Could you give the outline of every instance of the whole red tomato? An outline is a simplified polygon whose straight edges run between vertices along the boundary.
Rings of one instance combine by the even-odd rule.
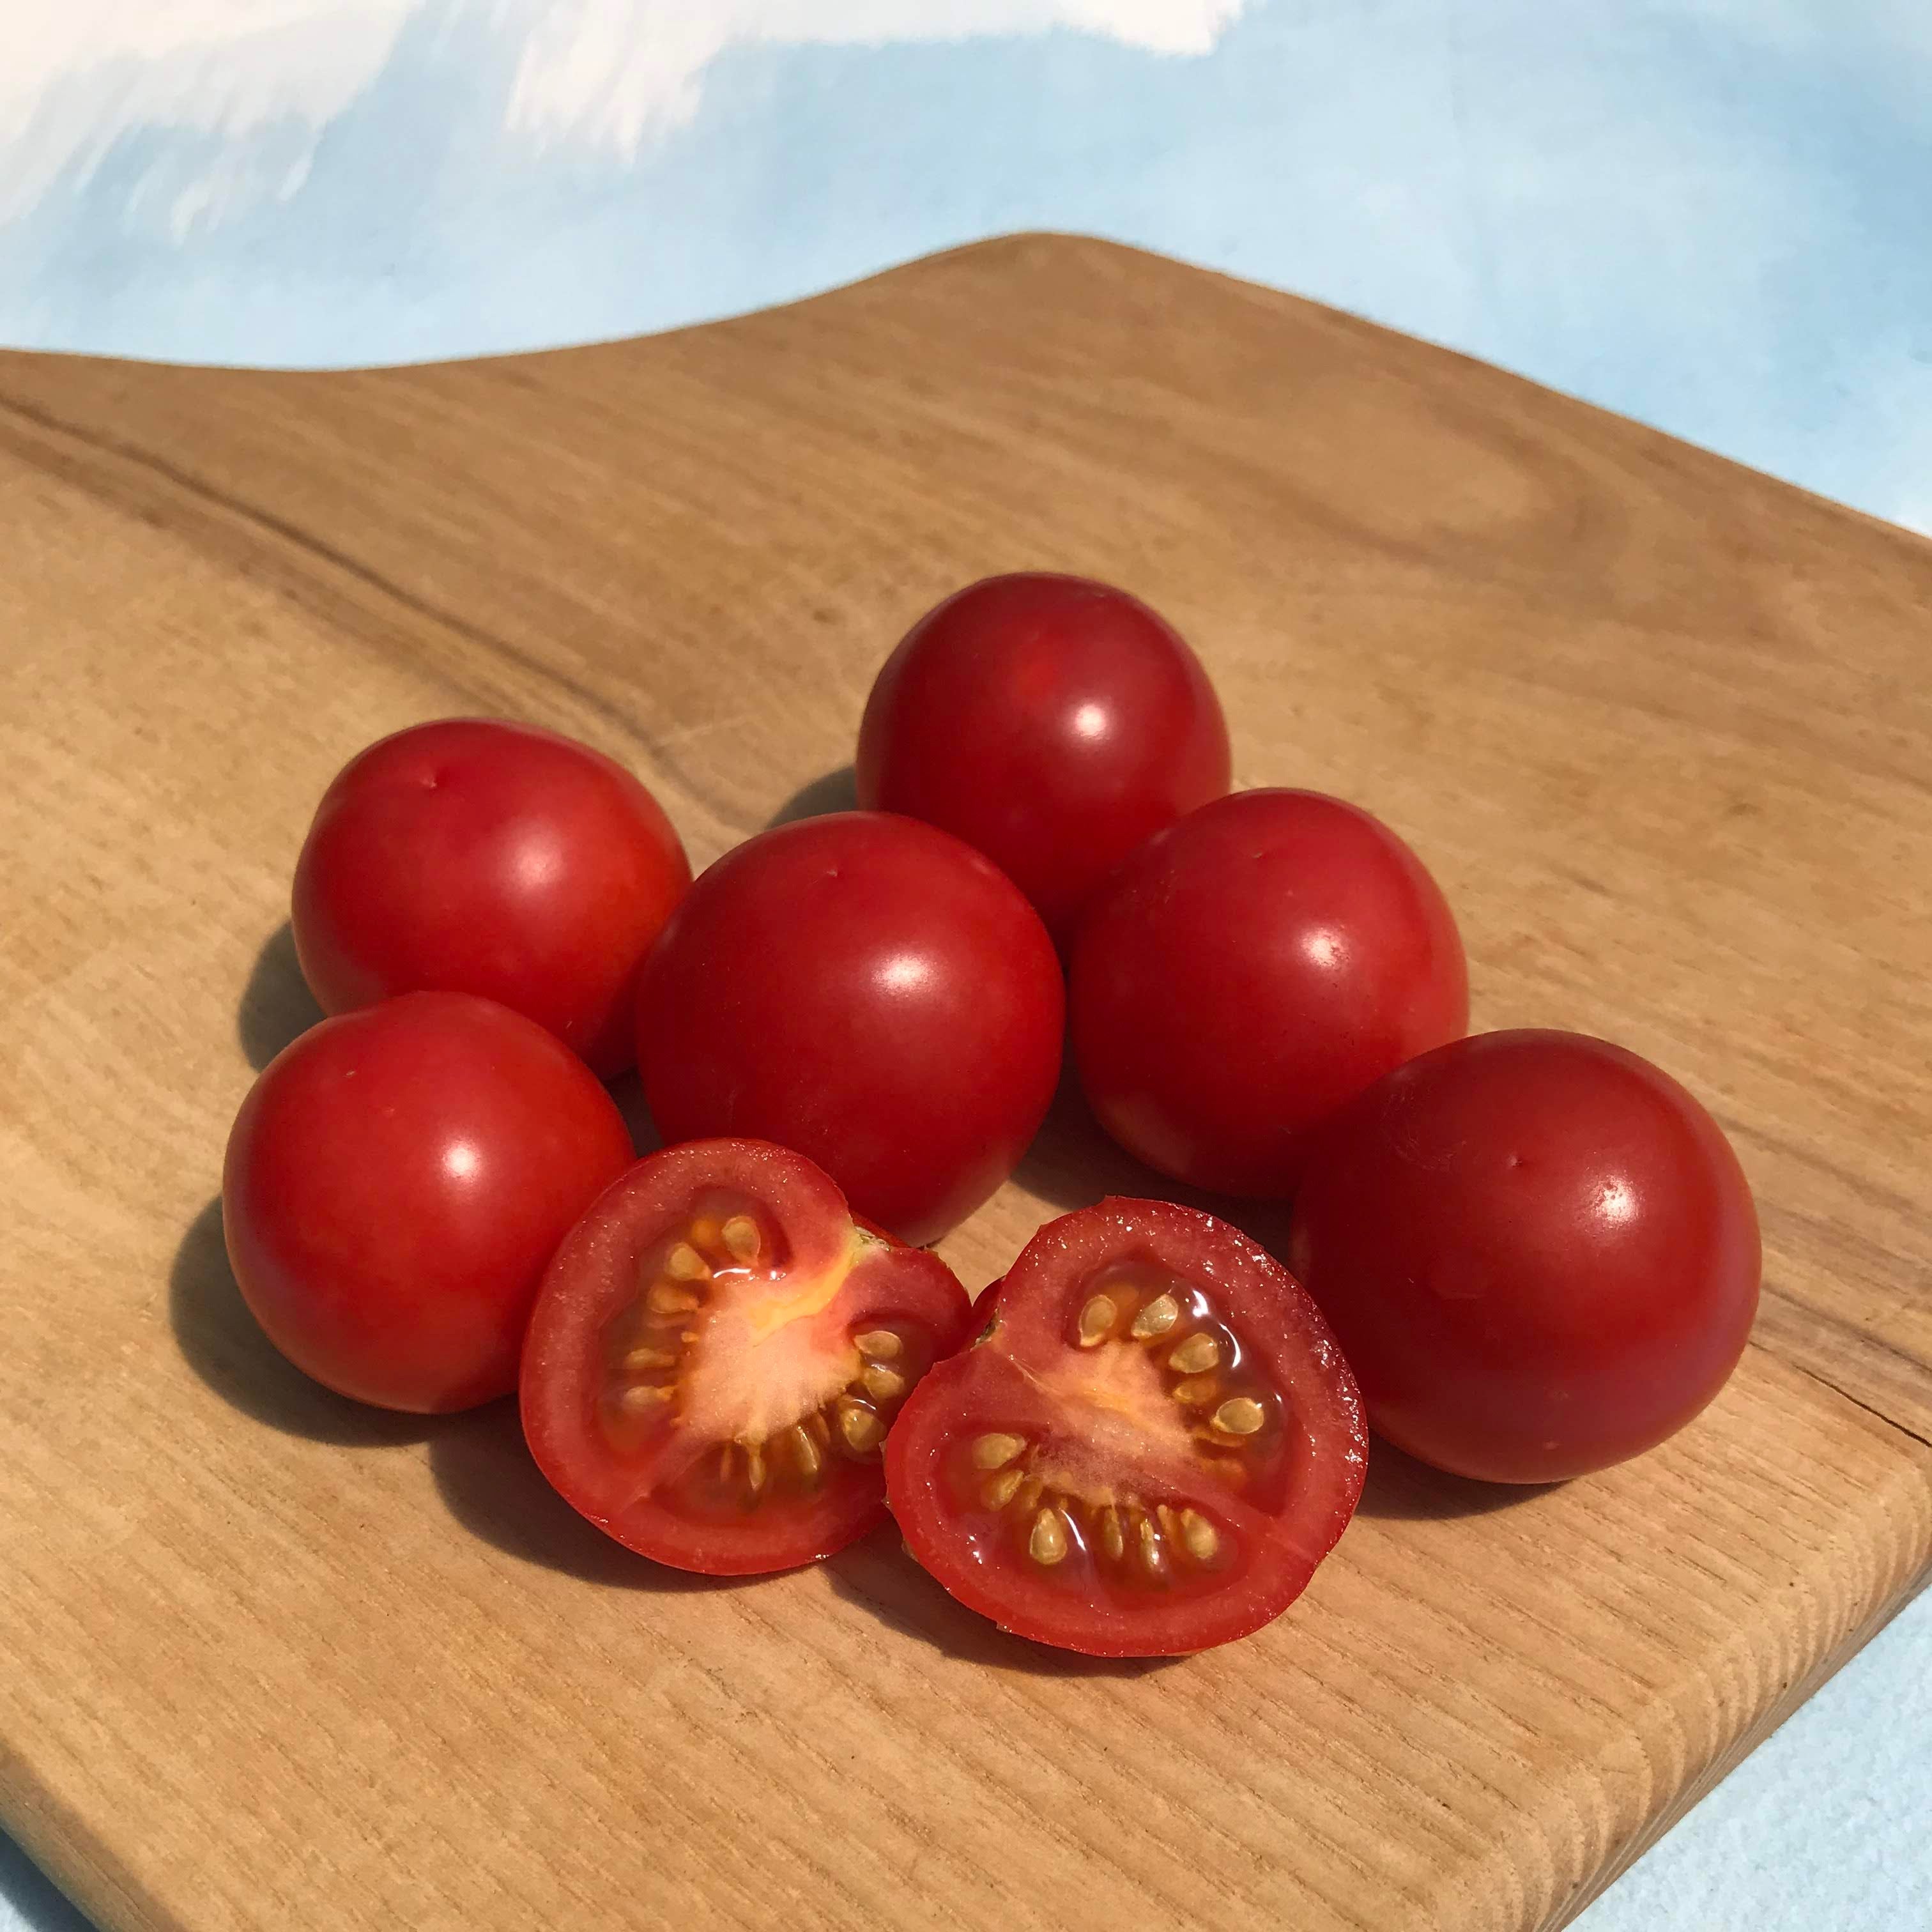
[[[322,1022],[284,1049],[256,1079],[232,1126],[224,1168],[222,1221],[241,1292],[272,1342],[301,1369],[340,1394],[388,1408],[419,1413],[460,1410],[514,1389],[525,1324],[544,1270],[563,1234],[633,1157],[628,1133],[614,1102],[586,1067],[550,1034],[503,1006],[467,994],[424,992]]]
[[[1467,1477],[1536,1483],[1573,1476],[1636,1456],[1681,1428],[1714,1397],[1741,1358],[1757,1304],[1761,1251],[1752,1196],[1732,1148],[1706,1110],[1676,1082],[1636,1055],[1598,1040],[1556,1031],[1492,1033],[1447,1045],[1388,1076],[1324,1130],[1298,1198],[1288,1259],[1328,1315],[1359,1378],[1372,1426],[1390,1441],[1424,1460]]]
[[[418,725],[376,742],[350,762],[325,793],[298,860],[293,890],[292,933],[305,979],[326,1012],[344,1012],[400,992],[425,988],[467,992],[498,1000],[549,1029],[606,1078],[629,1064],[637,977],[643,957],[690,882],[689,866],[680,841],[656,800],[634,776],[594,749],[543,729],[494,720],[456,719]]]
[[[725,854],[700,877],[648,959],[639,1004],[638,1062],[656,1127],[668,1142],[730,1136],[770,1141],[802,1153],[834,1178],[856,1211],[914,1244],[934,1240],[984,1201],[1010,1173],[1042,1121],[1056,1086],[1064,1024],[1064,984],[1049,938],[1024,898],[984,856],[949,835],[907,818],[856,812],[808,820],[764,832]]]
[[[932,1364],[961,1346],[971,1319],[971,1303],[946,1264],[856,1222],[831,1180],[801,1156],[765,1143],[738,1140],[687,1142],[641,1160],[604,1193],[565,1240],[548,1270],[528,1329],[520,1382],[523,1426],[536,1461],[560,1493],[614,1539],[666,1564],[716,1574],[746,1574],[799,1564],[844,1547],[885,1516],[882,1444],[904,1399]]]
[[[1070,1030],[1080,1080],[1101,1124],[1128,1151],[1168,1176],[1226,1194],[1282,1196],[1294,1191],[1312,1129],[1392,1067],[1462,1033],[1468,1016],[1466,969],[1460,937],[1443,896],[1414,853],[1385,826],[1353,805],[1308,791],[1264,789],[1213,801],[1151,840],[1127,862],[1088,916],[1071,964]]]
[[[876,678],[861,724],[856,769],[860,803],[926,820],[963,838],[992,859],[1034,904],[1060,944],[1067,944],[1087,904],[1122,860],[1150,835],[1228,788],[1230,749],[1221,707],[1201,664],[1183,639],[1153,610],[1125,592],[1080,577],[1029,572],[988,578],[962,590],[920,620],[895,650]]]

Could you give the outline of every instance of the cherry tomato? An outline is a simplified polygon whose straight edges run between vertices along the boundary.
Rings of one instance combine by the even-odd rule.
[[[1757,1305],[1761,1250],[1752,1196],[1729,1142],[1706,1111],[1677,1083],[1634,1054],[1599,1040],[1561,1032],[1522,1030],[1486,1034],[1442,1047],[1386,1077],[1324,1130],[1297,1200],[1288,1258],[1329,1316],[1361,1382],[1372,1423],[1386,1438],[1422,1460],[1462,1475],[1503,1482],[1543,1482],[1574,1476],[1635,1456],[1677,1431],[1714,1397],[1740,1358]]]
[[[526,1438],[543,1472],[572,1505],[620,1543],[664,1564],[722,1576],[785,1568],[833,1552],[877,1523],[885,1514],[880,1445],[907,1393],[934,1360],[962,1344],[971,1318],[967,1294],[944,1263],[856,1223],[832,1180],[800,1155],[757,1141],[713,1140],[675,1145],[641,1160],[604,1193],[556,1253],[532,1318],[523,1364],[520,1406]]]
[[[643,958],[690,883],[690,868],[679,838],[653,797],[635,777],[598,752],[545,730],[494,720],[457,719],[418,725],[376,742],[350,762],[326,792],[299,856],[293,889],[292,933],[304,975],[325,1012],[346,1012],[402,992],[425,988],[464,991],[496,1000],[548,1028],[607,1078],[630,1064],[637,978]]]
[[[1276,1616],[1300,1592],[1351,1519],[1365,1475],[1366,1436],[1350,1372],[1315,1305],[1282,1267],[1228,1224],[1174,1204],[1111,1198],[1041,1228],[993,1294],[986,1330],[971,1348],[934,1368],[907,1402],[887,1442],[886,1477],[890,1504],[912,1553],[957,1599],[1014,1633],[1067,1648],[1108,1656],[1186,1654],[1248,1634]]]
[[[1080,577],[1030,572],[986,579],[958,592],[922,618],[896,647],[875,680],[862,722],[856,766],[860,803],[919,818],[954,833],[986,854],[1019,886],[1062,945],[1070,940],[1083,910],[1114,868],[1148,836],[1228,788],[1231,757],[1223,713],[1202,664],[1182,638],[1152,609],[1126,592]]]
[[[982,1202],[1008,1175],[1042,1120],[1057,1084],[1064,1024],[1064,984],[1051,943],[1031,908],[986,859],[950,836],[914,820],[879,813],[845,813],[788,824],[748,840],[708,868],[668,926],[648,962],[640,998],[638,1058],[647,1102],[665,1140],[746,1136],[795,1148],[830,1173],[856,1209],[910,1242],[932,1240]]]
[[[505,1007],[467,994],[423,992],[321,1022],[284,1049],[258,1077],[232,1129],[224,1165],[222,1216],[229,1253],[242,1294],[271,1340],[298,1368],[346,1396],[387,1408],[428,1414],[465,1408],[514,1389],[524,1328],[544,1270],[559,1242],[592,1201],[633,1158],[629,1136],[615,1104],[590,1072],[550,1034]]]
[[[1460,937],[1442,894],[1409,848],[1370,814],[1342,801],[1303,790],[1262,790],[1234,795],[1204,806],[1136,853],[1088,916],[1072,962],[1070,1030],[1081,1082],[1101,1124],[1128,1151],[1167,1176],[1226,1195],[1279,1196],[1293,1192],[1312,1129],[1392,1067],[1463,1032],[1468,1017],[1466,968]]]

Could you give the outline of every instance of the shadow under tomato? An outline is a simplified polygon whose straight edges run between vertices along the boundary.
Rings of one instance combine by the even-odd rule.
[[[868,1610],[895,1630],[930,1645],[947,1657],[1029,1674],[1059,1677],[1141,1676],[1183,1660],[1174,1658],[1104,1659],[1057,1649],[1001,1630],[995,1624],[957,1602],[904,1550],[896,1525],[890,1522],[823,1564],[832,1588],[838,1595]]]
[[[688,1573],[652,1562],[616,1542],[579,1514],[551,1487],[530,1456],[522,1433],[514,1398],[507,1398],[450,1419],[454,1426],[438,1434],[430,1447],[430,1466],[440,1496],[454,1517],[466,1529],[508,1555],[596,1584],[663,1592],[701,1591],[745,1586],[764,1580],[758,1577],[713,1577]]]
[[[285,921],[264,943],[253,966],[237,1010],[237,1031],[240,1045],[250,1066],[259,1072],[282,1050],[324,1016],[302,976],[290,924]]]
[[[170,1273],[169,1310],[172,1334],[185,1361],[205,1384],[238,1410],[270,1426],[310,1439],[351,1446],[382,1446],[420,1441],[449,1426],[452,1418],[406,1414],[357,1403],[316,1383],[288,1361],[268,1339],[243,1300],[225,1251],[219,1198],[208,1203],[188,1227],[178,1247]]]
[[[1372,1438],[1366,1480],[1357,1512],[1362,1516],[1394,1520],[1443,1520],[1484,1514],[1507,1508],[1562,1486],[1557,1483],[1522,1485],[1484,1482],[1445,1472],[1424,1463],[1377,1436]]]
[[[855,771],[848,765],[827,773],[808,784],[788,799],[767,821],[766,830],[796,821],[858,809]]]
[[[1290,1218],[1289,1203],[1220,1195],[1171,1179],[1136,1160],[1106,1133],[1081,1090],[1070,1052],[1046,1119],[1012,1177],[1019,1185],[1064,1212],[1088,1206],[1107,1196],[1170,1202],[1211,1214],[1240,1229],[1257,1244],[1276,1254],[1285,1251]]]
[[[605,1083],[628,1130],[636,1154],[640,1157],[659,1150],[664,1143],[652,1118],[638,1074],[634,1067]]]

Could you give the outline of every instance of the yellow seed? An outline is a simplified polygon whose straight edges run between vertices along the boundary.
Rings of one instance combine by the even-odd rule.
[[[1015,1499],[1018,1511],[1022,1516],[1030,1514],[1039,1504],[1045,1489],[1045,1484],[1040,1477],[1030,1475],[1024,1478],[1018,1487]]]
[[[748,1215],[736,1215],[724,1220],[721,1232],[722,1246],[738,1261],[746,1263],[757,1258],[761,1250],[762,1240],[757,1223]]]
[[[875,1412],[856,1401],[848,1399],[838,1404],[837,1414],[840,1434],[847,1447],[856,1454],[867,1454],[877,1448],[886,1433],[883,1421]]]
[[[623,1358],[622,1366],[632,1374],[640,1374],[645,1371],[674,1367],[676,1365],[676,1357],[670,1352],[652,1347],[644,1346],[631,1349]]]
[[[1149,1576],[1157,1580],[1165,1576],[1168,1568],[1166,1552],[1152,1520],[1143,1516],[1138,1522],[1138,1554],[1142,1567]]]
[[[802,1425],[821,1448],[829,1446],[830,1438],[830,1426],[822,1411],[815,1411],[806,1418]]]
[[[1066,1556],[1069,1546],[1065,1522],[1057,1509],[1042,1508],[1034,1518],[1028,1542],[1029,1554],[1036,1562],[1048,1566],[1058,1564]]]
[[[697,1249],[688,1243],[681,1242],[672,1246],[665,1260],[665,1271],[674,1280],[689,1282],[707,1279],[711,1271]]]
[[[698,1298],[686,1289],[676,1286],[668,1282],[658,1282],[650,1288],[646,1298],[647,1308],[654,1313],[668,1316],[690,1312],[699,1306]]]
[[[1100,1514],[1099,1526],[1102,1546],[1110,1561],[1120,1562],[1124,1552],[1124,1538],[1118,1514],[1114,1508],[1109,1506],[1102,1508]]]
[[[1130,1331],[1135,1338],[1144,1340],[1156,1338],[1168,1332],[1178,1319],[1180,1310],[1175,1298],[1172,1294],[1163,1294],[1143,1306],[1136,1315]]]
[[[1191,1558],[1203,1565],[1213,1561],[1219,1551],[1219,1536],[1213,1524],[1192,1509],[1181,1511],[1180,1519],[1182,1540]]]
[[[1078,1321],[1079,1342],[1083,1347],[1096,1346],[1112,1330],[1118,1319],[1118,1310],[1112,1298],[1102,1294],[1091,1298],[1082,1309]]]
[[[788,1432],[787,1439],[791,1454],[802,1474],[808,1479],[817,1477],[823,1465],[820,1448],[808,1430],[800,1426],[795,1426]]]
[[[766,1481],[767,1471],[762,1445],[747,1442],[744,1446],[746,1460],[748,1484],[754,1497],[760,1492]]]
[[[674,1390],[668,1387],[638,1384],[626,1389],[620,1399],[620,1406],[626,1412],[634,1415],[648,1414],[673,1400]]]
[[[1162,1534],[1169,1541],[1178,1540],[1181,1534],[1178,1514],[1168,1504],[1157,1504],[1155,1512]]]
[[[993,1433],[980,1436],[973,1444],[972,1454],[975,1466],[983,1470],[999,1468],[1014,1460],[1028,1447],[1024,1438],[1014,1434]]]
[[[868,1330],[854,1337],[854,1344],[862,1355],[871,1359],[887,1360],[896,1359],[902,1353],[903,1342],[900,1336],[888,1329]]]
[[[896,1371],[878,1364],[868,1363],[863,1369],[860,1379],[869,1394],[881,1401],[894,1400],[903,1394],[907,1386],[904,1377]]]
[[[1220,1351],[1215,1337],[1204,1333],[1196,1333],[1180,1342],[1168,1356],[1168,1366],[1175,1372],[1184,1375],[1198,1374],[1216,1367],[1219,1363]]]
[[[983,1485],[981,1492],[982,1500],[988,1508],[1003,1510],[1012,1498],[1023,1480],[1022,1472],[1016,1468],[1009,1468],[992,1476]]]
[[[1213,1416],[1214,1426],[1231,1435],[1248,1436],[1259,1431],[1264,1420],[1264,1413],[1259,1402],[1250,1398],[1240,1397],[1223,1402]]]
[[[1183,1382],[1175,1386],[1172,1391],[1174,1400],[1184,1405],[1200,1406],[1214,1401],[1218,1392],[1218,1384],[1212,1376],[1197,1376]]]
[[[720,1236],[718,1224],[715,1219],[707,1216],[700,1218],[693,1222],[690,1230],[691,1240],[701,1250],[714,1250],[719,1245]]]

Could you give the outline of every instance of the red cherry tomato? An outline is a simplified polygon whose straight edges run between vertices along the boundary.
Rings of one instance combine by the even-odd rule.
[[[888,1439],[886,1474],[891,1506],[913,1554],[958,1600],[1021,1636],[1108,1657],[1189,1653],[1250,1634],[1279,1614],[1301,1591],[1351,1520],[1366,1468],[1365,1426],[1350,1372],[1314,1304],[1281,1266],[1226,1222],[1171,1203],[1110,1199],[1041,1228],[994,1294],[987,1330],[970,1348],[935,1367],[906,1404]]]
[[[607,1078],[630,1064],[636,982],[642,958],[690,883],[689,864],[670,823],[642,783],[603,754],[545,730],[497,721],[458,719],[418,725],[376,742],[350,762],[325,793],[297,863],[292,928],[304,976],[326,1012],[344,1012],[403,992],[424,988],[466,992],[498,1000],[549,1029]]]
[[[1081,1082],[1100,1123],[1126,1150],[1168,1176],[1226,1194],[1279,1197],[1294,1191],[1311,1129],[1396,1065],[1462,1033],[1468,1016],[1466,969],[1460,937],[1442,895],[1410,848],[1371,815],[1340,800],[1303,790],[1261,790],[1208,804],[1141,848],[1089,914],[1072,962],[1070,1030]]]
[[[640,1160],[602,1196],[556,1253],[530,1323],[520,1384],[523,1424],[535,1458],[553,1485],[580,1513],[618,1541],[660,1562],[716,1575],[790,1568],[844,1547],[884,1516],[882,1441],[906,1394],[934,1361],[961,1345],[971,1318],[965,1291],[938,1257],[881,1237],[855,1222],[834,1183],[802,1156],[759,1142],[686,1142]]]
[[[990,856],[1032,902],[1059,943],[1067,943],[1085,906],[1114,868],[1148,837],[1229,787],[1229,746],[1222,710],[1201,664],[1180,637],[1151,609],[1126,592],[1078,577],[1031,572],[988,578],[958,592],[922,618],[894,650],[875,680],[862,722],[856,766],[860,803],[920,818],[956,834]]]
[[[1050,940],[1018,890],[980,854],[934,827],[889,814],[848,812],[786,825],[751,838],[710,867],[670,923],[646,965],[639,1007],[639,1066],[652,1118],[665,1140],[746,1136],[796,1148],[830,1173],[856,1208],[910,1242],[932,1240],[982,1203],[1009,1174],[1043,1118],[1057,1084],[1064,1023],[1064,984]]]
[[[387,1408],[428,1414],[462,1409],[514,1389],[524,1328],[543,1271],[558,1243],[591,1202],[633,1158],[629,1136],[615,1104],[587,1070],[550,1034],[503,1006],[466,994],[424,992],[321,1022],[292,1043],[260,1074],[233,1124],[224,1168],[223,1220],[229,1253],[242,1294],[272,1342],[302,1370],[346,1396]]]
[[[1504,1482],[1549,1482],[1634,1456],[1676,1432],[1712,1400],[1740,1358],[1758,1302],[1760,1250],[1754,1202],[1733,1150],[1710,1116],[1681,1086],[1634,1053],[1578,1034],[1523,1030],[1482,1035],[1442,1047],[1389,1075],[1324,1130],[1297,1201],[1289,1260],[1328,1315],[1360,1380],[1372,1424],[1388,1439],[1423,1460],[1462,1475]]]

